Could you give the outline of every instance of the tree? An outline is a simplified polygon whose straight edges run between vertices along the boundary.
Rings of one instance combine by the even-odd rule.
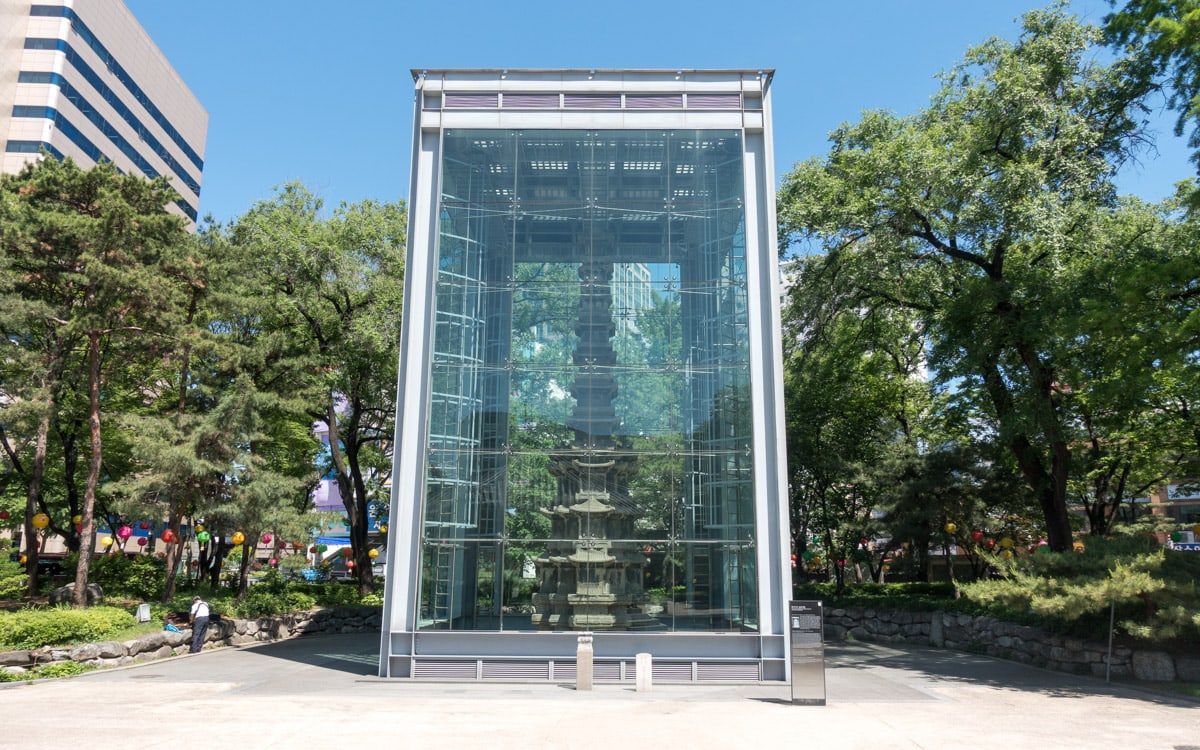
[[[1027,14],[1017,43],[993,39],[969,51],[964,64],[943,76],[943,86],[926,110],[907,118],[870,111],[856,125],[844,125],[832,134],[833,147],[828,157],[801,164],[783,180],[779,213],[784,236],[813,238],[827,254],[819,261],[867,300],[916,313],[930,336],[930,367],[964,399],[987,411],[997,438],[1013,458],[1040,507],[1050,545],[1060,551],[1072,544],[1067,493],[1073,446],[1064,404],[1062,352],[1074,345],[1076,332],[1064,331],[1055,324],[1075,303],[1076,290],[1059,281],[1064,269],[1087,259],[1102,240],[1100,217],[1115,204],[1111,175],[1143,141],[1136,114],[1146,92],[1127,79],[1123,62],[1103,67],[1089,56],[1100,35],[1056,8]]]
[[[0,206],[0,229],[12,279],[13,298],[22,311],[5,338],[22,351],[15,357],[26,366],[23,396],[38,413],[31,469],[28,475],[27,525],[41,496],[50,426],[56,416],[67,373],[82,346],[85,362],[89,445],[86,483],[80,510],[80,550],[74,597],[75,605],[83,607],[95,528],[95,507],[103,467],[101,390],[139,348],[152,346],[153,337],[168,333],[181,288],[172,264],[186,234],[182,219],[164,208],[177,197],[164,179],[150,181],[120,173],[111,162],[102,162],[86,172],[69,160],[42,159],[0,182],[5,197]],[[29,555],[31,565],[36,565],[36,554]],[[121,356],[104,357],[121,349]],[[35,538],[29,526],[26,539]],[[37,575],[31,570],[31,586]]]
[[[1168,105],[1179,113],[1175,128],[1176,135],[1181,135],[1191,122],[1189,145],[1196,150],[1191,159],[1200,167],[1200,0],[1128,0],[1119,11],[1109,14],[1104,18],[1107,40],[1122,52],[1131,54],[1133,63],[1129,72],[1138,85],[1150,89],[1161,85],[1166,88]]]
[[[315,376],[310,416],[325,423],[328,434],[331,467],[347,514],[352,553],[361,592],[369,592],[372,568],[367,546],[370,504],[388,476],[396,376],[399,357],[399,319],[401,311],[406,213],[403,204],[381,204],[371,201],[340,207],[329,220],[320,218],[322,202],[299,184],[286,185],[272,201],[261,202],[234,223],[232,240],[251,250],[260,260],[261,277],[271,289],[272,323],[307,346]]]

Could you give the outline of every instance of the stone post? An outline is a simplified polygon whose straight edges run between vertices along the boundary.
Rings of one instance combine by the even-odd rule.
[[[648,692],[652,690],[652,656],[649,652],[636,653],[636,688],[637,692]]]
[[[589,631],[585,631],[578,636],[577,641],[576,666],[576,691],[591,691],[593,683],[593,634]]]

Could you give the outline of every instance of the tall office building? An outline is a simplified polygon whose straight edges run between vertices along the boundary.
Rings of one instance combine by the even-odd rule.
[[[595,680],[633,680],[637,653],[652,653],[655,681],[784,681],[788,675],[786,614],[790,574],[770,112],[770,71],[417,70],[409,236],[385,613],[379,673],[388,677],[572,680],[577,641],[582,632],[594,636]]]
[[[194,223],[197,217],[208,114],[121,0],[60,0],[40,3],[0,0],[0,140],[4,145],[2,170],[11,174],[36,157],[42,148],[59,159],[68,156],[84,167],[108,159],[123,172],[151,177],[166,176],[181,197],[173,209]]]

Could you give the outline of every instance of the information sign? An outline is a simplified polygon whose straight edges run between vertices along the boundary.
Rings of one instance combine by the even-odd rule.
[[[794,600],[789,602],[790,639],[792,686],[792,703],[802,705],[826,705],[823,633],[823,605],[822,601]]]

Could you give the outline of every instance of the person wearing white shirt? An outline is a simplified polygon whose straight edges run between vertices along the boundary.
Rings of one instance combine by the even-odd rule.
[[[199,596],[194,596],[190,614],[192,629],[192,635],[190,653],[199,653],[205,641],[210,615],[210,606]]]

